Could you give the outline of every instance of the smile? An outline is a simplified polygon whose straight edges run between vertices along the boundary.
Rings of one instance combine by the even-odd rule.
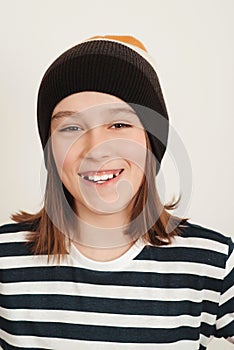
[[[94,172],[89,172],[81,173],[77,174],[83,179],[97,184],[102,184],[114,179],[118,177],[124,170],[125,169],[119,169],[117,170],[110,170]]]

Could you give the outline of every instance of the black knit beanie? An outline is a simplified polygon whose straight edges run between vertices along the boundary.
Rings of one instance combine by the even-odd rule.
[[[118,97],[130,105],[135,109],[145,128],[148,134],[153,153],[156,157],[157,163],[157,172],[166,149],[169,125],[168,120],[168,115],[156,71],[152,59],[141,42],[135,38],[130,36],[97,36],[84,41],[66,51],[53,62],[47,70],[42,79],[39,89],[37,105],[37,118],[40,138],[44,151],[49,138],[50,126],[52,113],[55,107],[61,100],[70,95],[78,92],[87,91],[93,91],[106,93]],[[45,153],[45,164],[47,165],[46,151]]]

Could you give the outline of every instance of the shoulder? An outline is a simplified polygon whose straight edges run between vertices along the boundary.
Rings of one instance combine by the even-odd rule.
[[[30,232],[34,231],[33,225],[30,223],[19,223],[13,222],[11,223],[5,224],[1,226],[0,227],[0,243],[4,242],[5,241],[11,240],[11,237],[14,241],[14,237],[21,236],[25,235],[26,232]]]
[[[215,252],[221,253],[225,255],[230,255],[234,248],[233,238],[225,233],[222,233],[216,230],[209,228],[205,227],[195,223],[188,222],[181,227],[181,235],[175,241],[175,245],[178,241],[183,242],[190,247],[197,246],[203,249],[211,250]]]
[[[196,223],[193,223],[188,221],[185,225],[180,226],[182,233],[181,237],[188,238],[195,238],[213,241],[218,242],[222,244],[227,244],[231,239],[231,237],[225,233],[222,233],[216,230],[202,226]]]
[[[181,251],[190,255],[191,259],[197,260],[201,258],[205,263],[212,265],[221,267],[225,267],[227,261],[234,251],[234,246],[233,239],[228,235],[215,230],[210,228],[205,227],[195,223],[187,222],[186,224],[180,227],[181,231],[181,235],[175,238],[171,246],[177,248],[182,248]]]
[[[28,233],[34,231],[33,226],[32,224],[28,223],[16,223],[12,222],[14,223],[3,224],[5,225],[0,226],[0,257],[13,256],[14,254],[14,256],[22,254],[28,254],[28,249],[27,249],[25,244],[28,240],[27,237]]]
[[[223,269],[225,269],[226,263],[230,256],[233,250],[233,243],[231,238],[224,234],[206,227],[189,222],[178,227],[181,233],[172,240],[171,244],[158,247],[154,246],[146,247],[149,249],[144,249],[139,258],[142,259],[148,259],[162,262],[166,262],[172,266],[172,270],[176,268],[186,268],[186,270],[191,271],[193,267],[197,274],[202,273],[206,273],[208,269],[212,270],[212,276],[220,272],[220,276],[223,276]]]
[[[1,234],[12,233],[23,231],[32,231],[33,229],[33,225],[29,223],[19,223],[14,222],[10,223],[4,224],[0,226],[0,236],[1,238]]]

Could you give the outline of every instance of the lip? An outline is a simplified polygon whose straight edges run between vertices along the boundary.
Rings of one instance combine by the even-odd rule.
[[[82,180],[83,180],[86,185],[93,186],[106,186],[110,184],[112,184],[119,180],[120,177],[124,171],[123,167],[119,169],[113,169],[98,171],[90,171],[79,173],[78,174],[81,179]],[[90,181],[82,177],[83,176],[91,176],[100,175],[98,176],[105,175],[114,174],[118,173],[119,171],[119,175],[109,180],[102,183],[98,183]]]
[[[104,175],[115,174],[119,172],[125,170],[122,168],[118,168],[120,169],[110,169],[95,171],[89,171],[78,173],[79,176],[93,176],[97,175],[99,176]]]

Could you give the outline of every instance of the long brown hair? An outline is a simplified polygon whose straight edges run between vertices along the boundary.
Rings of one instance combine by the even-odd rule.
[[[47,150],[47,168],[48,172],[44,200],[44,206],[38,213],[33,214],[21,211],[11,216],[14,221],[22,223],[29,223],[32,230],[28,235],[28,240],[32,253],[37,254],[47,254],[48,258],[57,256],[59,259],[67,253],[67,240],[64,234],[68,228],[74,229],[76,224],[71,214],[74,210],[74,199],[62,183],[57,171],[52,152],[50,141],[49,140]],[[170,244],[173,238],[181,233],[179,225],[187,222],[188,218],[179,218],[172,215],[167,211],[173,210],[178,206],[181,196],[176,200],[172,200],[169,204],[162,205],[157,191],[155,179],[156,177],[156,164],[153,158],[147,154],[145,172],[142,183],[134,199],[133,208],[126,233],[134,237],[138,236],[138,232],[145,233],[142,235],[143,240],[155,246],[165,245]],[[147,148],[151,150],[150,143],[146,132]]]

